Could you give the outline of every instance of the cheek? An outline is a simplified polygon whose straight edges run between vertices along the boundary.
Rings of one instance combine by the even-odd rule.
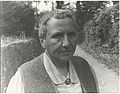
[[[72,40],[74,39],[70,39],[70,43],[73,48],[75,48],[77,44],[77,39]]]
[[[61,46],[61,43],[55,40],[48,40],[46,44],[46,49],[55,54],[56,53],[58,52]]]

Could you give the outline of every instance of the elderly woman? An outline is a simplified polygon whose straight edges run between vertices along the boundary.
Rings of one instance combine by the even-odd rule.
[[[74,13],[70,10],[55,10],[45,15],[40,22],[39,27],[39,36],[41,44],[45,50],[45,52],[39,56],[32,60],[26,63],[25,63],[18,68],[18,70],[15,75],[11,79],[7,89],[7,93],[57,93],[83,93],[81,92],[87,93],[98,92],[97,80],[96,79],[94,75],[94,71],[93,70],[86,60],[81,57],[75,56],[73,56],[74,53],[76,48],[77,42],[78,29],[77,26]]]

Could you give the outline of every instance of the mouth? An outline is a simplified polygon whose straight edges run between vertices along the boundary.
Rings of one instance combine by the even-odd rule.
[[[72,51],[61,51],[60,53],[65,55],[69,55]]]

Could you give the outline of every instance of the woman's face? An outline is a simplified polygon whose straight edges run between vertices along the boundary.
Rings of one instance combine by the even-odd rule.
[[[57,60],[68,61],[73,55],[75,51],[76,47],[77,36],[77,32],[75,26],[75,25],[72,19],[70,18],[58,19],[52,18],[48,21],[47,30],[48,30],[46,34],[46,37],[44,41],[44,44],[47,51],[48,56],[52,59],[50,60],[54,59],[52,60]]]

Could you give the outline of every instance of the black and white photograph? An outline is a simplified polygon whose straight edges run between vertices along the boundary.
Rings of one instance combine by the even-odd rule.
[[[3,0],[0,1],[1,29],[0,28],[1,34],[1,69],[0,71],[1,75],[0,79],[1,83],[1,93],[13,94],[34,93],[81,93],[104,93],[119,94],[119,57],[119,14],[120,10],[119,5],[119,0],[63,0]]]

